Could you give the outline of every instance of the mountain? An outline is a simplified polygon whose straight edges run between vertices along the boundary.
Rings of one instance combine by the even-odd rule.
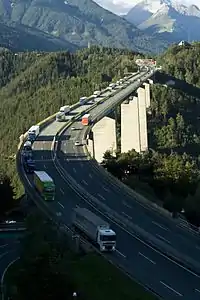
[[[23,51],[32,51],[36,50],[43,51],[57,51],[67,49],[73,52],[78,47],[64,40],[55,37],[43,32],[39,30],[35,30],[27,26],[19,25],[15,23],[9,24],[10,25],[0,22],[0,33],[1,31],[0,40],[0,47],[7,48],[11,50],[16,52]]]
[[[0,0],[0,20],[7,25],[10,22],[20,25],[27,26],[61,40],[66,41],[79,47],[85,47],[88,43],[110,47],[127,48],[139,51],[150,52],[156,51],[158,49],[163,50],[167,46],[165,42],[156,40],[155,38],[150,37],[124,19],[104,9],[91,0],[35,0],[7,0]]]
[[[135,5],[128,13],[125,18],[130,22],[131,22],[146,33],[154,36],[158,38],[166,39],[171,42],[176,42],[182,40],[200,40],[200,33],[197,29],[200,25],[200,9],[195,5],[189,5],[191,6],[184,5],[179,2],[171,0],[143,0]]]

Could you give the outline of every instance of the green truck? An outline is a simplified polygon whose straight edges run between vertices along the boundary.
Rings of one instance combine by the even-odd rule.
[[[44,200],[49,201],[54,200],[55,196],[55,185],[53,179],[44,171],[34,171],[34,184],[36,188],[40,193],[44,199]]]

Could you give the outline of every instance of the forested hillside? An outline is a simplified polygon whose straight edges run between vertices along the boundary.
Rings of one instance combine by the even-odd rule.
[[[106,167],[116,176],[135,189],[140,191],[155,202],[155,199],[171,211],[176,212],[185,211],[188,219],[195,224],[200,225],[200,203],[199,199],[200,195],[199,183],[200,175],[200,89],[198,98],[190,95],[189,89],[185,94],[182,90],[176,90],[171,87],[167,87],[156,84],[151,87],[152,90],[151,105],[148,116],[149,146],[149,153],[139,155],[133,151],[127,154],[120,154],[116,159],[107,155],[105,161]],[[196,87],[200,88],[200,44],[196,43],[189,47],[174,46],[169,49],[162,56],[158,58],[158,64],[162,64],[162,70],[167,73],[177,78],[185,81]]]
[[[0,47],[4,47],[16,52],[23,51],[32,51],[36,50],[41,51],[51,51],[68,50],[73,51],[77,49],[78,47],[62,39],[58,39],[58,38],[46,33],[39,30],[34,29],[27,26],[9,22],[9,24],[5,24],[2,22],[0,22]]]
[[[80,51],[75,54],[71,54],[67,52],[53,53],[47,53],[31,52],[15,54],[9,51],[4,51],[0,52],[0,139],[0,164],[4,172],[10,176],[16,189],[17,197],[22,191],[22,187],[19,182],[16,172],[15,165],[15,156],[19,140],[19,136],[23,133],[32,125],[57,111],[62,104],[72,104],[78,101],[80,96],[89,95],[96,89],[108,85],[108,81],[117,76],[122,76],[124,72],[135,69],[134,56],[131,52],[126,51],[94,47]]]

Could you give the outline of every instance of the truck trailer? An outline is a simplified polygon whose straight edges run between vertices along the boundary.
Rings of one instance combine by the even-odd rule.
[[[86,115],[82,116],[82,125],[86,126],[90,124],[91,119],[91,115],[89,114],[84,114]]]
[[[28,131],[28,140],[33,142],[39,134],[40,130],[39,125],[35,125],[31,127]]]
[[[58,112],[56,115],[56,121],[59,122],[65,121],[65,113],[63,112]]]
[[[98,245],[101,252],[108,251],[114,251],[116,247],[116,234],[111,228],[110,230],[110,225],[92,212],[85,208],[78,207],[74,208],[72,224],[84,234],[91,240],[96,244]]]
[[[35,169],[35,163],[33,159],[29,157],[24,157],[23,160],[23,165],[26,172],[27,173],[33,173]]]
[[[81,105],[84,105],[88,98],[86,97],[80,97],[79,102]]]
[[[70,107],[71,106],[68,105],[60,107],[60,112],[66,114],[69,112],[70,112]]]
[[[55,196],[55,185],[53,179],[44,171],[34,171],[34,184],[36,188],[41,195],[44,199],[44,200],[49,201],[54,200]]]
[[[100,96],[101,95],[101,91],[94,91],[93,96],[95,98]]]

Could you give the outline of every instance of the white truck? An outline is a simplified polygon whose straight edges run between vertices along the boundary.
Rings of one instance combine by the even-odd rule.
[[[101,95],[101,91],[94,91],[93,96],[95,98],[100,96]]]
[[[39,125],[35,125],[31,127],[28,131],[28,140],[30,141],[34,141],[38,135],[40,131]]]
[[[56,115],[56,121],[59,122],[65,121],[65,114],[66,113],[62,112],[59,111]]]
[[[103,220],[92,212],[85,208],[77,207],[74,210],[74,212],[72,222],[75,227],[82,232],[91,240],[96,244],[98,245],[101,252],[110,251],[114,251],[116,247],[116,234],[111,228],[110,230],[110,225]]]
[[[60,112],[65,113],[63,114],[68,114],[66,113],[70,112],[70,107],[71,106],[68,105],[60,107]]]

